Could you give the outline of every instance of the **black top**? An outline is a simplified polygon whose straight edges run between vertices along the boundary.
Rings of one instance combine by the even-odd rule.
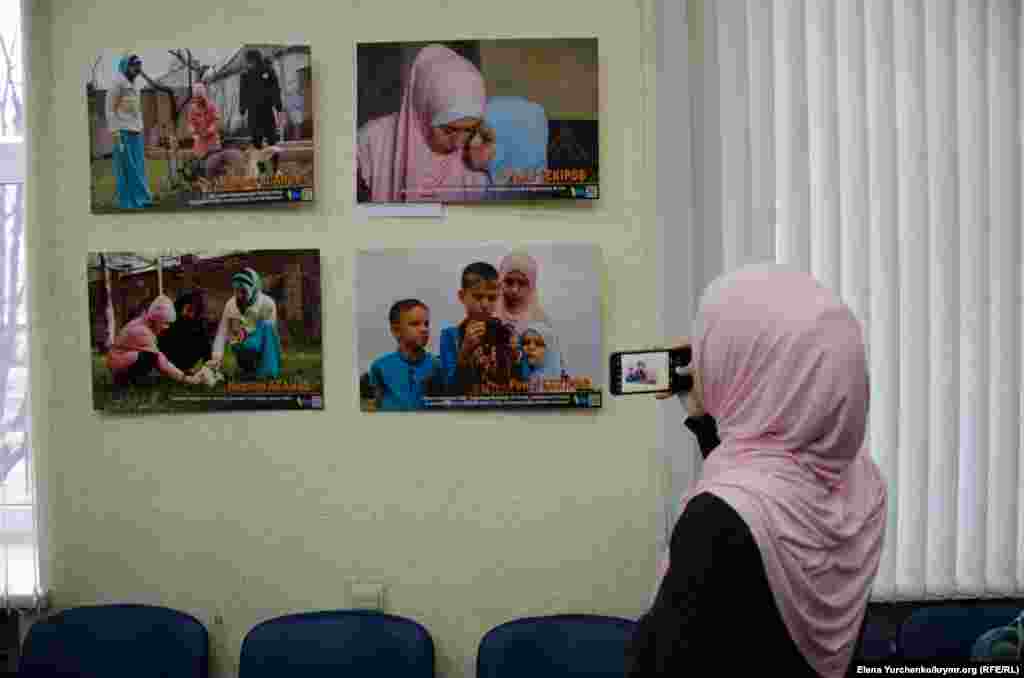
[[[254,70],[247,70],[242,73],[240,81],[240,96],[239,111],[242,115],[251,112],[257,115],[270,113],[272,107],[279,111],[283,110],[281,91],[276,74],[272,68],[264,64]]]
[[[652,608],[640,619],[628,652],[628,678],[673,677],[705,674],[702,665],[709,662],[717,674],[735,676],[775,674],[790,677],[819,678],[791,639],[774,599],[759,550],[747,524],[727,502],[709,493],[701,493],[691,500],[675,525],[670,542],[670,568],[664,577]],[[686,426],[696,434],[705,458],[719,443],[714,420],[709,416],[687,419]]]
[[[209,326],[205,321],[197,319],[178,318],[158,340],[158,346],[161,351],[174,366],[182,370],[188,370],[195,366],[200,360],[207,361],[212,357],[212,345]]]

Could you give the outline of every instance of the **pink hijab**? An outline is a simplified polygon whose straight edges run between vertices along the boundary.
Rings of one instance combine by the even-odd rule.
[[[367,123],[360,131],[357,151],[360,174],[369,187],[373,202],[441,201],[453,202],[463,201],[472,194],[462,189],[471,186],[481,186],[487,183],[487,174],[467,168],[459,149],[449,154],[438,154],[431,149],[427,140],[431,129],[467,117],[483,118],[486,100],[483,77],[472,63],[444,46],[430,45],[420,50],[411,67],[399,112]]]
[[[201,83],[195,83],[192,88],[193,96],[189,109],[189,122],[193,130],[194,146],[194,153],[201,158],[206,156],[213,149],[220,148],[221,142],[218,127],[220,119],[220,112],[214,103],[209,99],[206,86]]]
[[[842,676],[849,666],[880,559],[886,519],[887,487],[864,445],[869,399],[867,364],[861,326],[846,304],[806,273],[773,264],[758,264],[720,278],[709,287],[701,302],[693,345],[695,366],[701,371],[705,408],[717,421],[721,443],[706,459],[699,481],[682,505],[701,492],[709,492],[728,502],[748,524],[761,553],[771,588],[789,633],[813,669],[826,678]]]
[[[129,366],[135,362],[138,352],[160,353],[157,336],[154,330],[156,323],[161,322],[173,323],[177,317],[172,300],[164,295],[160,295],[151,303],[146,312],[126,324],[118,334],[109,354],[108,363],[113,369],[121,369]]]
[[[519,272],[528,278],[530,285],[530,294],[522,307],[514,312],[506,307],[503,295],[499,297],[496,314],[497,317],[515,326],[517,333],[523,333],[532,322],[550,323],[550,319],[540,304],[537,286],[539,269],[535,260],[525,252],[517,251],[509,254],[500,261],[498,269],[501,280],[510,272]]]

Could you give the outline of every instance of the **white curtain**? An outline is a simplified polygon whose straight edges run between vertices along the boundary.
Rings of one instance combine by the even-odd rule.
[[[875,590],[876,601],[1024,595],[1024,496],[1022,364],[1022,136],[1022,21],[1020,0],[688,0],[678,26],[659,27],[663,43],[687,39],[690,59],[658,64],[658,94],[688,82],[694,144],[693,237],[702,241],[694,294],[713,276],[753,260],[773,259],[802,266],[838,291],[864,323],[869,352],[872,389],[868,449],[881,467],[892,491],[885,550]],[[668,20],[677,1],[665,0],[660,14]]]

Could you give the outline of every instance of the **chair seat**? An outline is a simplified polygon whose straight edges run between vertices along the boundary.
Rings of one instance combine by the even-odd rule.
[[[996,627],[1008,624],[1021,612],[1021,605],[1010,603],[967,603],[919,609],[906,619],[900,629],[898,647],[902,657],[908,661],[966,661],[970,659],[973,645],[982,634]]]
[[[184,678],[207,678],[209,667],[209,641],[207,629],[194,617],[175,610],[156,606],[119,604],[80,607],[69,609],[35,623],[26,637],[19,662],[18,675],[31,678],[162,678],[169,676]]]
[[[239,678],[334,678],[341,675],[351,678],[387,678],[391,676],[407,678],[434,678],[435,653],[433,640],[425,628],[413,620],[372,610],[338,610],[292,614],[265,621],[250,630],[243,642],[239,670]]]
[[[478,654],[477,678],[557,678],[583,676],[594,678],[621,678],[626,672],[626,648],[635,628],[635,622],[627,619],[595,615],[551,615],[553,616],[524,618],[507,622],[488,631],[481,641]]]

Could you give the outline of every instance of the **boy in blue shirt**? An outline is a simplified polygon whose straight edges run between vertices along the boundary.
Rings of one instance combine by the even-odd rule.
[[[398,350],[379,357],[372,363],[369,372],[369,383],[373,391],[378,411],[413,411],[424,408],[424,396],[434,393],[442,384],[439,359],[426,350],[430,337],[429,309],[424,303],[416,299],[404,299],[393,304],[389,313],[391,331],[398,344]]]
[[[498,271],[488,262],[476,262],[463,269],[458,297],[465,308],[467,316],[460,324],[443,329],[440,339],[440,365],[447,391],[454,395],[472,395],[475,387],[487,384],[507,387],[521,360],[514,331],[494,316],[500,294]]]

